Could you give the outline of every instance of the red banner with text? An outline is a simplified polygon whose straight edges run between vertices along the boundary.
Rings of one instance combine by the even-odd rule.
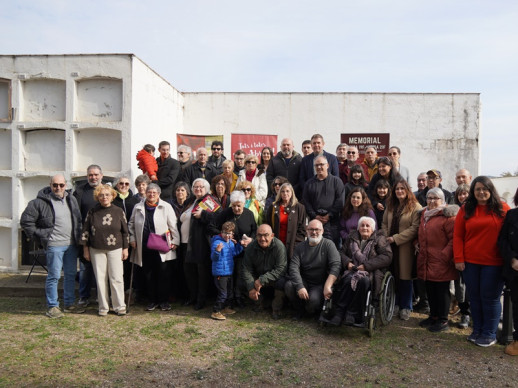
[[[248,134],[231,134],[231,148],[232,154],[239,149],[243,150],[247,155],[250,154],[260,157],[262,149],[265,147],[270,147],[273,151],[274,156],[278,153],[277,146],[277,135]]]

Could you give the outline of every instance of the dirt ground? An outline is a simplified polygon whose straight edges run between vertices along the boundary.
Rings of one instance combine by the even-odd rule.
[[[351,386],[430,386],[517,387],[516,368],[518,359],[504,355],[502,344],[482,349],[466,341],[469,331],[453,328],[447,333],[432,334],[417,325],[423,315],[415,314],[406,322],[395,319],[387,327],[378,327],[373,338],[368,337],[365,330],[348,327],[322,328],[312,319],[295,322],[290,319],[272,320],[267,312],[255,313],[248,308],[220,322],[210,319],[210,307],[195,313],[191,308],[174,305],[171,312],[143,312],[143,306],[135,306],[126,317],[97,317],[94,305],[81,315],[68,315],[58,321],[45,318],[43,300],[35,298],[0,298],[0,362],[2,366],[0,386],[92,386],[115,387],[135,386],[176,387],[201,386],[317,386],[328,387]]]

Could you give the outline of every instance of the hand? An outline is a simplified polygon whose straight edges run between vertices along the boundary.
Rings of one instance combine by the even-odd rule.
[[[252,241],[252,239],[250,237],[246,237],[241,240],[241,244],[245,249]]]
[[[89,249],[89,248],[85,246],[83,250],[83,255],[84,259],[90,262],[91,260]]]
[[[122,257],[121,257],[123,261],[128,259],[128,248],[124,248],[122,251]]]
[[[359,271],[365,271],[365,268],[363,264],[362,264],[357,267]]]
[[[455,268],[459,271],[464,271],[465,269],[465,263],[463,262],[459,263],[455,263]]]
[[[333,293],[332,290],[332,288],[328,286],[324,286],[323,293],[325,299],[328,300],[330,299]]]
[[[329,222],[329,215],[321,216],[317,215],[316,218],[318,220],[324,224],[325,224]]]
[[[216,248],[215,250],[218,252],[222,252],[221,251],[223,247],[223,243],[219,243]]]
[[[349,270],[353,270],[352,269],[354,266],[355,265],[351,262],[349,262],[347,266],[348,271]]]
[[[302,289],[298,290],[298,297],[303,300],[309,300],[309,295],[306,289],[307,288],[300,288]]]
[[[136,241],[132,241],[134,242],[130,242],[129,245],[134,249],[136,249]]]
[[[200,207],[199,209],[192,213],[195,218],[197,219],[201,218],[202,210]]]
[[[390,244],[394,243],[394,238],[392,237],[388,237],[387,240],[388,243]]]
[[[262,285],[259,279],[255,280],[254,284],[254,288],[259,292],[262,287]]]
[[[518,271],[518,258],[513,258],[511,262],[511,266],[513,270]]]
[[[171,244],[171,250],[175,251],[178,247],[177,245],[173,244]]]
[[[382,203],[378,203],[376,207],[377,207],[378,210],[383,211],[384,211],[385,208],[383,204]]]
[[[259,300],[259,294],[260,296],[259,290],[258,292],[255,288],[249,291],[249,298],[255,301]]]

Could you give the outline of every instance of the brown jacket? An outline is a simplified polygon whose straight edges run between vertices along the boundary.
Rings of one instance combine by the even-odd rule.
[[[417,203],[413,211],[409,213],[403,213],[400,219],[398,233],[391,236],[389,234],[393,216],[393,212],[387,210],[384,212],[382,229],[388,237],[393,237],[395,245],[397,245],[399,252],[398,256],[394,255],[394,261],[399,260],[393,264],[398,271],[394,274],[402,280],[412,280],[412,274],[415,258],[415,251],[413,241],[417,238],[420,216],[421,205]]]

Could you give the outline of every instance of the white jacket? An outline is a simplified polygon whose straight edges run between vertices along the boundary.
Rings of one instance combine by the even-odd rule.
[[[266,177],[266,173],[262,173],[259,177],[258,175],[259,169],[256,169],[255,175],[251,183],[254,185],[256,193],[255,197],[261,204],[264,207],[268,192],[268,189]],[[246,181],[246,168],[240,171],[238,179],[236,183],[236,188],[241,182]]]

